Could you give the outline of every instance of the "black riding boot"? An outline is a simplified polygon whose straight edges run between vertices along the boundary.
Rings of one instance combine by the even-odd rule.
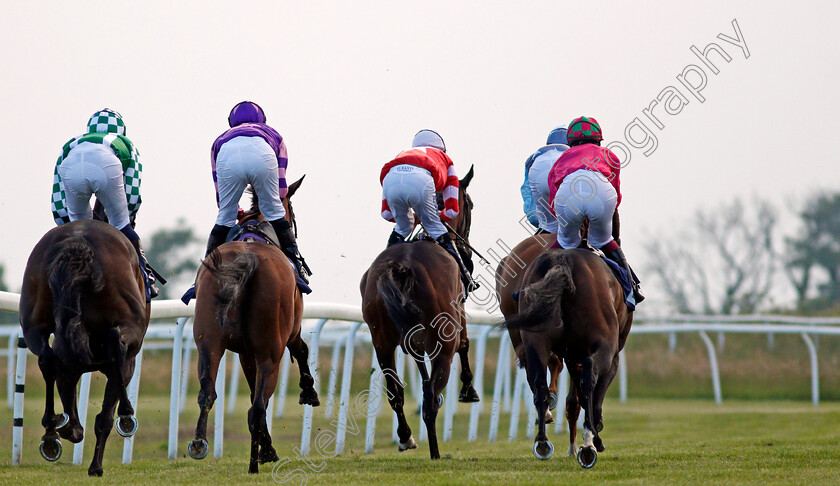
[[[296,269],[298,274],[303,281],[308,284],[308,277],[311,273],[299,251],[297,246],[295,237],[290,223],[284,218],[269,222],[277,235],[282,250],[292,261]]]
[[[394,230],[391,234],[388,240],[388,242],[386,248],[388,248],[396,244],[400,243],[405,242],[405,237],[404,237]]]
[[[221,245],[224,244],[228,234],[232,228],[225,226],[216,224],[211,231],[208,241],[206,250],[204,258],[205,258],[215,249]]]
[[[464,285],[465,291],[464,299],[471,292],[479,288],[479,284],[472,278],[471,274],[460,255],[449,233],[445,233],[435,240],[442,247],[454,257],[457,263],[461,274],[461,278]]]
[[[140,260],[146,271],[148,276],[150,291],[150,295],[152,299],[158,296],[160,292],[156,284],[157,280],[156,279],[155,273],[145,256],[145,253],[138,239],[137,248],[136,248],[139,252]],[[166,283],[162,276],[162,284]]]
[[[141,246],[139,237],[131,225],[129,224],[118,230],[125,235],[135,250],[138,257],[140,267],[146,289],[147,302],[159,294],[159,290],[153,285],[155,281]]]
[[[620,246],[617,250],[611,251],[602,248],[606,256],[615,262],[620,266],[626,270],[631,277],[633,284],[633,291],[635,300],[637,304],[642,302],[645,298],[645,296],[641,290],[640,285],[640,281],[630,266]]]

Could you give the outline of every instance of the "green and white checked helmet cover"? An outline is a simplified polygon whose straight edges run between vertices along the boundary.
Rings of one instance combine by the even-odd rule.
[[[117,111],[106,108],[92,115],[88,122],[88,128],[87,133],[113,133],[124,136],[126,132],[125,126],[121,116]]]

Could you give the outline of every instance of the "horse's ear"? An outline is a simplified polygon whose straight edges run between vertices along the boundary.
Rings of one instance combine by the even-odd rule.
[[[474,175],[474,165],[471,165],[470,169],[464,177],[464,178],[460,179],[459,184],[460,188],[462,189],[466,189],[469,185]]]
[[[293,183],[288,187],[288,192],[286,197],[288,198],[292,197],[297,190],[300,186],[305,177],[305,175]]]

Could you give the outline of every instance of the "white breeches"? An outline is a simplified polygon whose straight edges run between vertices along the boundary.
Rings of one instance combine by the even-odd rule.
[[[243,137],[235,137],[222,145],[216,159],[217,186],[219,201],[219,211],[216,224],[231,227],[235,224],[240,199],[248,183],[252,186],[258,196],[260,213],[270,222],[285,217],[286,212],[279,194],[279,169],[276,155],[269,144],[260,137]]]
[[[528,177],[530,185],[532,196],[539,220],[539,228],[552,233],[557,233],[558,223],[550,209],[551,205],[548,181],[549,174],[556,160],[555,158],[537,158],[530,167]]]
[[[436,201],[436,194],[434,181],[431,174],[428,170],[412,165],[405,164],[393,166],[383,180],[383,198],[387,201],[396,222],[395,231],[405,238],[412,232],[413,223],[408,209],[413,209],[429,236],[436,239],[447,232],[440,219]]]
[[[588,238],[590,245],[596,248],[601,248],[612,240],[612,220],[618,199],[615,189],[602,174],[584,168],[566,176],[558,188],[553,204],[558,224],[557,242],[565,249],[577,247],[581,242],[580,229],[585,217],[589,219],[589,227]]]
[[[120,230],[129,224],[129,215],[124,184],[125,184],[122,163],[110,148],[104,145],[85,142],[73,148],[59,165],[58,171],[64,185],[68,213],[70,221],[93,218],[90,203],[91,196],[95,194],[105,209],[110,224]]]

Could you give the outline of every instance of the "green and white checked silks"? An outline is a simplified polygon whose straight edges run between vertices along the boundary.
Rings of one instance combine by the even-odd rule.
[[[122,163],[125,181],[125,189],[130,221],[133,223],[142,201],[140,193],[142,166],[139,160],[139,152],[130,140],[123,135],[117,134],[116,130],[112,132],[92,132],[72,139],[64,145],[55,167],[52,191],[52,211],[55,222],[59,225],[70,222],[69,216],[66,205],[66,197],[63,183],[57,169],[71,150],[79,144],[85,142],[102,144],[111,148]],[[90,129],[99,129],[96,127],[89,124]],[[124,134],[124,126],[119,126],[121,130]],[[91,118],[92,123],[97,115]]]

